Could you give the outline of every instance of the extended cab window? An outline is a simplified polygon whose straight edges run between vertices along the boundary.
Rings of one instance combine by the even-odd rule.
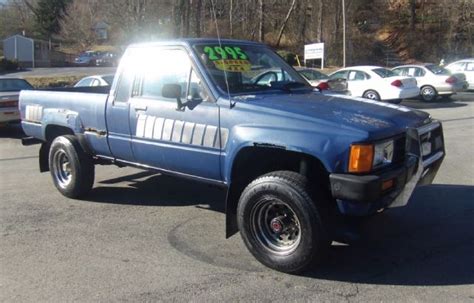
[[[124,72],[120,77],[115,99],[116,102],[127,102],[130,97],[131,93],[131,88],[133,80],[134,77],[132,73],[126,72]]]

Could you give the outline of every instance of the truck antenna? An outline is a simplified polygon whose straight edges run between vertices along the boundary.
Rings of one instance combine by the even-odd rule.
[[[215,7],[214,0],[209,1],[211,2],[212,16],[213,16],[215,25],[218,42],[220,47],[222,48],[222,45],[219,31]],[[230,104],[229,105],[231,110],[235,105],[235,102],[232,101],[230,94],[229,84],[228,81],[227,72],[224,67],[224,69],[223,70],[227,93]],[[225,65],[226,64],[222,65],[225,66]]]

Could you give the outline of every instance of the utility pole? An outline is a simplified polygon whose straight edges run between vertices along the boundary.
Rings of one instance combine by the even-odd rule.
[[[343,26],[343,67],[346,67],[346,26],[345,9],[345,0],[342,0],[342,8]]]

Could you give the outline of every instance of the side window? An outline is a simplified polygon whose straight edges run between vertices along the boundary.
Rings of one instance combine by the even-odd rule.
[[[200,79],[194,70],[192,70],[190,78],[189,88],[188,92],[188,96],[187,99],[190,100],[200,100],[207,101],[207,95]]]
[[[410,67],[409,69],[408,67],[407,73],[406,75],[408,76],[415,77],[415,73],[416,69],[414,67]]]
[[[402,68],[396,68],[398,69],[394,69],[393,72],[400,76],[405,76],[406,74],[406,69]]]
[[[471,63],[472,62],[467,63],[466,66],[465,71],[474,71],[474,62]]]
[[[348,76],[348,80],[351,81],[358,81],[365,80],[366,78],[365,73],[358,71],[350,71]]]
[[[270,85],[270,83],[275,81],[279,81],[279,75],[275,72],[270,71],[259,77],[258,82],[255,84],[262,85]]]
[[[81,87],[83,87],[90,86],[93,79],[91,78],[85,78],[87,79],[83,79],[79,81],[76,85],[76,86]]]
[[[423,77],[425,75],[425,71],[421,68],[417,68],[416,67],[414,76],[417,77]]]
[[[165,84],[177,84],[181,86],[182,98],[186,98],[187,86],[190,75],[191,67],[191,63],[187,53],[183,50],[178,49],[170,50],[162,50],[156,51],[156,48],[155,51],[151,56],[147,56],[150,62],[145,62],[142,73],[142,87],[141,96],[152,98],[162,98],[162,89]]]
[[[455,71],[463,71],[466,64],[467,63],[461,62],[457,63],[456,63],[452,65],[451,69]],[[468,65],[469,67],[469,64]]]
[[[346,79],[347,77],[347,71],[340,71],[335,73],[330,76],[331,79]]]
[[[95,79],[93,79],[93,82],[92,80],[91,86],[96,87],[96,86],[100,86],[100,84],[99,80]]]

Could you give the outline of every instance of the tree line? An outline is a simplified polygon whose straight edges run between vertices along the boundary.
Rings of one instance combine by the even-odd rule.
[[[345,8],[341,0],[57,0],[7,0],[5,4],[0,6],[0,38],[23,33],[30,37],[56,41],[78,50],[84,50],[101,43],[93,29],[100,22],[107,23],[109,35],[106,43],[116,45],[126,45],[133,42],[182,37],[213,37],[245,39],[264,42],[278,48],[301,54],[305,43],[325,42],[328,63],[338,65],[342,64],[343,9],[346,15],[346,32],[348,64],[375,63],[382,61],[388,49],[404,60],[434,61],[443,58],[473,55],[474,0],[345,0]]]

